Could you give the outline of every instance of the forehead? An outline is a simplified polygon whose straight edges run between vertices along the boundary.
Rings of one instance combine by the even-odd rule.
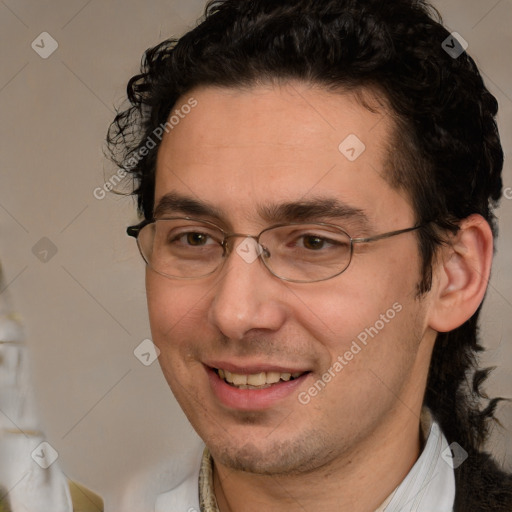
[[[287,83],[277,86],[265,85],[243,89],[207,87],[194,90],[178,102],[173,110],[175,125],[165,136],[158,152],[155,197],[156,206],[166,194],[175,192],[208,202],[228,217],[251,218],[271,197],[272,203],[300,201],[311,197],[330,197],[367,212],[369,218],[384,214],[386,203],[392,213],[400,202],[402,214],[408,207],[407,197],[390,187],[385,178],[389,143],[394,127],[384,107],[371,110],[362,105],[361,95],[345,92],[333,92],[299,83]],[[187,104],[196,104],[193,109],[180,109]]]

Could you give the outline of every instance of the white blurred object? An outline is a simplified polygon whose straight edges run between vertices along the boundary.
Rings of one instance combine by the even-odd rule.
[[[4,285],[3,273],[0,265],[0,512],[7,506],[13,512],[72,512],[73,509],[67,480],[56,462],[57,452],[45,440],[40,428],[32,393],[29,373],[27,348],[23,343],[23,332],[20,321],[11,308]]]

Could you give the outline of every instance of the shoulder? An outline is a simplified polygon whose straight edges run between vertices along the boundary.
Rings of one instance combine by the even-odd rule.
[[[195,446],[186,448],[183,452],[174,454],[168,458],[164,458],[150,466],[134,472],[124,485],[121,493],[116,495],[115,502],[107,500],[104,507],[108,510],[114,510],[118,512],[150,512],[165,510],[180,512],[192,509],[199,510],[198,480],[204,444],[198,442]]]
[[[474,512],[512,512],[512,474],[504,472],[489,454],[484,452],[477,452],[469,455],[467,459],[459,468],[455,469],[456,489],[455,512],[466,512],[470,510]]]

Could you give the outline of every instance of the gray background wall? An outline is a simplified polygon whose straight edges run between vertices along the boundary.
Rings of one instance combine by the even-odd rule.
[[[150,336],[147,319],[142,265],[133,240],[125,236],[124,227],[137,219],[132,199],[112,194],[99,201],[92,193],[116,170],[101,156],[104,134],[129,78],[136,72],[143,50],[172,35],[179,35],[202,13],[203,0],[106,1],[92,0],[1,0],[0,5],[0,148],[0,258],[4,265],[9,292],[24,320],[32,358],[32,369],[37,401],[49,442],[59,451],[61,464],[66,474],[106,494],[135,473],[188,446],[195,437],[172,397],[156,363],[146,368],[133,354],[134,347]],[[501,104],[499,123],[507,157],[512,147],[512,0],[448,0],[435,2],[450,29],[458,32],[469,42],[469,52],[477,59],[488,85]],[[500,211],[500,239],[482,324],[487,351],[484,362],[500,365],[487,385],[490,395],[512,396],[512,167],[509,159],[504,174],[509,199],[503,199]],[[502,461],[512,467],[512,405],[503,404],[498,414],[509,433],[494,432],[490,447]],[[44,60],[30,46],[44,30],[58,42],[58,50]],[[32,248],[45,236],[40,248],[48,250],[48,262],[38,260]]]

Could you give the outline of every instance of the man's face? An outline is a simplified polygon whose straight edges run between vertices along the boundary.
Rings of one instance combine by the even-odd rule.
[[[313,283],[285,282],[272,275],[258,259],[250,264],[235,251],[244,238],[235,238],[234,249],[222,267],[208,277],[190,280],[170,279],[147,269],[147,294],[153,340],[161,351],[160,363],[168,383],[193,426],[207,444],[217,462],[249,471],[273,474],[307,471],[335,461],[347,460],[373,440],[417,422],[433,339],[428,323],[428,301],[415,298],[420,266],[415,232],[367,244],[356,244],[351,264],[345,272],[329,280]],[[311,214],[306,222],[328,222],[343,227],[354,239],[413,226],[415,221],[406,193],[393,189],[383,177],[392,127],[390,117],[368,111],[350,94],[328,92],[296,83],[275,87],[257,87],[247,90],[204,88],[191,92],[198,104],[164,138],[158,156],[155,193],[156,205],[170,192],[216,208],[220,218],[168,209],[163,216],[189,215],[214,222],[227,231],[255,235],[269,225],[258,213],[262,206],[331,198],[365,215],[346,215],[341,218]],[[253,381],[280,379],[277,383],[258,389],[241,389],[224,381],[217,373],[218,368],[236,375],[236,379]],[[367,147],[355,160],[362,147],[353,136],[339,149],[340,144],[352,133]],[[291,381],[287,374],[300,375]]]

